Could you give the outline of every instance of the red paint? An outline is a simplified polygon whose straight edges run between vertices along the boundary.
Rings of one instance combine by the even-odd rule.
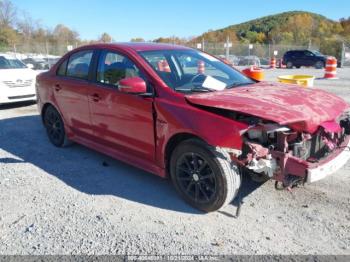
[[[332,133],[337,133],[341,131],[342,129],[341,127],[337,122],[333,121],[328,121],[321,124],[321,125],[327,132]]]
[[[146,84],[144,80],[142,78],[138,77],[132,77],[130,78],[122,79],[119,83],[119,90],[122,92],[128,93],[132,93],[136,94],[139,93],[145,93],[147,90]]]
[[[339,114],[349,107],[345,101],[335,95],[326,92],[321,90],[304,88],[293,85],[289,85],[278,83],[273,83],[261,82],[248,87],[241,87],[219,92],[206,93],[191,95],[187,95],[186,98],[192,104],[225,109],[243,113],[260,117],[264,119],[273,121],[282,125],[286,125],[291,127],[297,131],[304,131],[312,133],[316,131],[321,123],[334,120],[339,116]]]
[[[48,104],[53,105],[62,115],[68,137],[72,140],[158,175],[166,177],[166,158],[165,153],[167,144],[175,135],[188,134],[195,136],[214,146],[242,149],[242,131],[248,128],[247,124],[235,120],[198,107],[198,105],[226,109],[253,115],[285,125],[300,131],[314,132],[322,122],[333,120],[340,115],[347,105],[342,99],[325,92],[281,84],[259,83],[251,86],[210,93],[186,95],[173,91],[163,82],[149,64],[140,57],[137,51],[168,49],[189,49],[183,46],[128,43],[124,44],[99,44],[82,47],[72,51],[63,57],[58,64],[49,71],[41,74],[37,77],[38,104],[40,112]],[[126,88],[122,91],[97,83],[65,77],[56,76],[57,66],[72,53],[81,50],[107,50],[119,52],[133,61],[147,79],[147,84],[155,88],[156,97],[141,96],[129,93]],[[145,91],[145,86],[140,79],[122,80],[120,84],[131,87],[132,91]]]

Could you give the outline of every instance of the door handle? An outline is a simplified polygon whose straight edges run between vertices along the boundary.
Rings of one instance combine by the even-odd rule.
[[[100,94],[94,93],[96,94],[91,95],[91,97],[94,102],[97,102],[102,98],[98,95]]]
[[[59,84],[55,84],[55,87],[54,87],[57,92],[61,90],[62,88]]]

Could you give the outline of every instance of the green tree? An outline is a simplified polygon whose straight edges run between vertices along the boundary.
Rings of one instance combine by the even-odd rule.
[[[17,12],[16,8],[12,3],[11,1],[7,0],[1,0],[0,3],[0,25],[3,27],[12,27],[16,22],[16,12]]]
[[[113,40],[111,36],[107,33],[106,32],[104,33],[99,37],[98,41],[100,42],[107,43],[111,43]]]
[[[135,37],[137,38],[133,38],[129,41],[134,42],[145,42],[145,40],[144,39],[140,37]]]

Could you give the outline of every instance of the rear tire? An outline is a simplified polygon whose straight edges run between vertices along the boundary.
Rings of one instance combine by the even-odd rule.
[[[286,64],[286,66],[288,69],[292,69],[293,67],[293,63],[290,61],[289,60]]]
[[[44,123],[47,133],[49,139],[51,143],[57,147],[63,147],[67,146],[71,144],[71,141],[67,138],[63,121],[59,113],[53,106],[50,106],[45,110],[44,115]]]
[[[203,142],[197,139],[191,139],[183,142],[175,148],[171,156],[170,163],[170,172],[171,178],[176,189],[183,199],[191,205],[196,208],[203,211],[208,212],[216,211],[230,203],[235,197],[239,189],[241,183],[241,179],[238,167],[230,161],[228,154],[220,149],[210,146]]]

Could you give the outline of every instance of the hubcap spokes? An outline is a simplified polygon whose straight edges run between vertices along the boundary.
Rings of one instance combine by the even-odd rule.
[[[58,115],[53,112],[48,113],[45,118],[46,127],[48,131],[49,136],[55,141],[59,141],[61,139],[62,133],[62,125]]]
[[[209,202],[214,196],[216,192],[216,183],[215,176],[210,166],[205,159],[196,153],[186,153],[180,157],[177,163],[176,172],[176,176],[182,191],[196,202]]]

